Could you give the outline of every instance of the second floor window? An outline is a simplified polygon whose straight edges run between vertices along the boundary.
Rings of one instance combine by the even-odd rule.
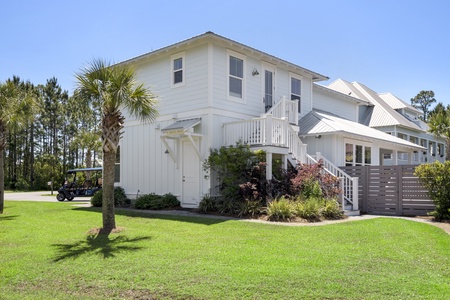
[[[291,77],[291,100],[297,100],[298,102],[298,111],[300,114],[301,110],[301,80],[297,79],[298,78]]]
[[[233,97],[239,98],[243,98],[243,64],[244,66],[243,60],[233,56],[229,56],[229,95]]]
[[[183,57],[179,57],[173,60],[173,84],[178,84],[183,82]]]

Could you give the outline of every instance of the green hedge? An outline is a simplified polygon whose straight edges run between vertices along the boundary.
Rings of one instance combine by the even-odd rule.
[[[136,200],[135,205],[134,203],[135,208],[140,209],[144,209],[157,210],[178,207],[180,203],[177,198],[173,194],[169,193],[162,195],[163,196],[152,193],[151,194],[147,194],[139,196]]]

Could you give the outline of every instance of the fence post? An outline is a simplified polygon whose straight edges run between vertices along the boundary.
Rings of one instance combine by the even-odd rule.
[[[396,166],[397,187],[397,207],[396,211],[397,215],[402,215],[403,213],[403,175],[402,177],[403,171],[403,166],[401,165],[397,165],[399,166]]]

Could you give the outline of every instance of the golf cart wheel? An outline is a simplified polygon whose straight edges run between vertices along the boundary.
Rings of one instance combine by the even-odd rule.
[[[71,201],[75,198],[73,197],[68,197],[67,199],[69,200],[67,201]]]
[[[65,195],[62,193],[58,193],[57,197],[56,197],[58,201],[64,201],[65,199]]]

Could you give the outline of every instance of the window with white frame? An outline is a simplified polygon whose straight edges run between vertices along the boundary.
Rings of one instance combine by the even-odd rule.
[[[345,144],[345,162],[346,166],[358,166],[371,165],[371,147],[367,145],[355,144],[350,142]]]
[[[244,99],[243,93],[244,83],[244,60],[233,55],[229,55],[229,97]]]
[[[184,53],[183,53],[172,56],[171,62],[171,68],[172,78],[171,80],[172,86],[179,86],[184,85],[185,79],[185,74],[184,69],[185,69],[184,65],[185,65]]]
[[[291,100],[295,100],[298,101],[298,111],[300,114],[301,110],[301,80],[297,78],[293,77],[291,77]]]
[[[120,144],[117,148],[116,154],[115,165],[114,170],[115,168],[114,177],[114,182],[116,183],[120,183],[120,163],[121,165],[120,158]]]

